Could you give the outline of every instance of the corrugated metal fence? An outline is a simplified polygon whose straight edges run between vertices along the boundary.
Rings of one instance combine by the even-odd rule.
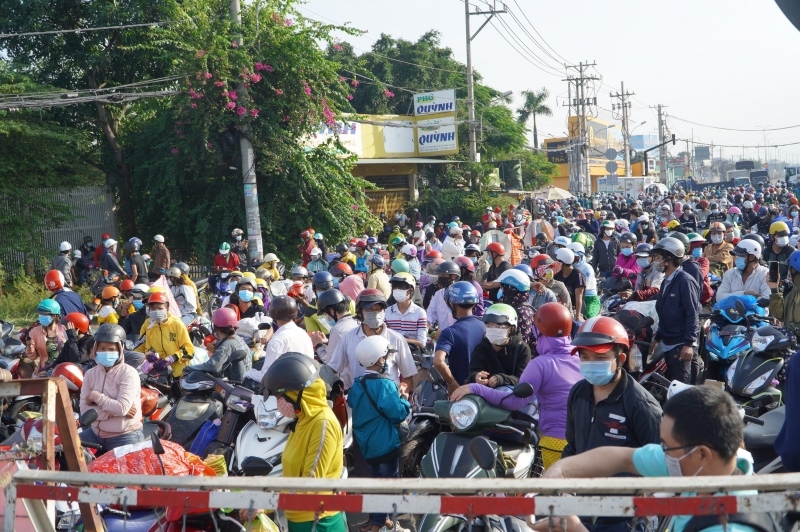
[[[46,256],[33,258],[36,275],[43,275],[50,260],[57,252],[59,244],[63,241],[69,241],[76,250],[83,242],[84,235],[92,236],[95,245],[100,245],[100,237],[104,232],[116,236],[118,232],[113,193],[106,187],[79,187],[71,189],[31,189],[26,192],[35,195],[43,193],[54,193],[56,199],[72,206],[73,218],[63,226],[55,229],[39,228],[31,228],[32,232],[39,232],[42,236]],[[13,242],[10,248],[0,247],[0,261],[10,274],[15,275],[21,272],[26,260],[25,254],[13,248]]]

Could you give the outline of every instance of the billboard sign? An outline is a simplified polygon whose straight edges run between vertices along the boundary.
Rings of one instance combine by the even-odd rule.
[[[568,140],[564,138],[557,140],[549,139],[544,141],[544,147],[546,151],[548,161],[555,164],[564,164],[568,163],[568,155],[567,151],[568,147]]]
[[[455,89],[448,89],[431,92],[414,94],[413,100],[414,104],[414,114],[418,116],[441,113],[456,113],[455,103],[456,103]]]
[[[439,118],[424,120],[417,120],[417,152],[420,154],[426,154],[430,155],[437,154],[453,153],[458,150],[457,141],[457,136],[455,120],[455,116],[448,116]]]

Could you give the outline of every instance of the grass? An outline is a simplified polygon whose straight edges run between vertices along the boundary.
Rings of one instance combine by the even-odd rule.
[[[33,277],[19,275],[10,280],[0,268],[0,320],[13,323],[15,328],[26,327],[36,319],[36,307],[42,300],[50,297],[51,293],[44,287],[43,282]],[[76,290],[84,301],[91,301],[91,293],[87,287],[80,287]]]

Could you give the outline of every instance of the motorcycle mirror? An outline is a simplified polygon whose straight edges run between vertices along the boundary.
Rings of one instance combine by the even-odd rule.
[[[516,385],[513,390],[513,396],[520,398],[524,398],[531,397],[534,393],[533,387],[528,383],[523,382]]]
[[[495,450],[487,439],[483,437],[476,437],[469,443],[469,450],[479,467],[484,470],[494,470],[496,463],[497,455]]]
[[[98,416],[98,412],[94,409],[89,409],[80,416],[79,421],[81,428],[86,428],[90,426],[93,422],[97,420]]]
[[[161,455],[165,454],[165,450],[162,443],[158,437],[156,431],[150,434],[151,438],[153,452],[157,455]]]
[[[271,472],[274,466],[262,458],[254,456],[249,456],[241,463],[241,469],[245,476],[268,476]]]
[[[650,316],[646,316],[641,320],[640,324],[640,328],[648,327],[654,325],[655,323],[654,319]]]
[[[757,306],[761,307],[762,308],[768,308],[770,302],[769,298],[762,298],[757,301]]]

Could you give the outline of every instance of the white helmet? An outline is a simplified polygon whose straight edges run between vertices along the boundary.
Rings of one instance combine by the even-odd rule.
[[[316,247],[312,249],[309,254],[311,256],[321,256],[322,252],[319,248]]]
[[[648,215],[644,214],[638,217],[638,222],[650,223],[648,222],[650,221]]]
[[[562,236],[557,236],[554,241],[555,245],[567,247],[571,242],[571,241],[568,237]]]
[[[154,241],[162,243],[166,242],[163,236],[159,234],[158,234],[154,236]]]
[[[513,268],[503,272],[496,281],[502,285],[504,284],[512,287],[521,292],[528,292],[530,289],[531,280],[525,273],[520,270],[514,269]]]
[[[417,254],[417,248],[412,244],[407,244],[402,247],[400,252],[404,255],[411,256],[416,256]]]
[[[762,256],[762,250],[761,245],[757,242],[750,239],[741,240],[736,246],[732,252],[734,255],[739,256],[753,255],[759,258]]]
[[[620,232],[628,227],[629,223],[628,220],[624,219],[617,219],[615,222],[615,228]]]
[[[134,285],[134,286],[131,291],[134,292],[139,292],[145,294],[147,293],[150,287],[146,284],[142,283]]]
[[[753,208],[753,204],[751,201],[747,200],[743,202],[742,207],[746,209],[751,209]]]
[[[273,253],[269,253],[264,256],[264,262],[280,262],[279,258]]]
[[[62,252],[69,251],[73,248],[72,247],[70,243],[66,241],[60,243],[59,250]]]
[[[575,253],[580,253],[585,254],[585,247],[579,242],[573,242],[569,244],[568,249],[572,250]]]
[[[82,258],[82,254],[80,250],[74,250],[73,254],[75,259],[79,259]]]
[[[110,249],[118,243],[116,240],[109,238],[103,244],[105,248]]]
[[[560,249],[556,250],[556,260],[568,265],[573,265],[575,258],[574,252],[572,250],[565,248]]]
[[[356,348],[355,354],[360,365],[366,368],[374,365],[379,359],[388,355],[389,349],[389,341],[381,335],[375,335],[366,338],[361,341]]]

